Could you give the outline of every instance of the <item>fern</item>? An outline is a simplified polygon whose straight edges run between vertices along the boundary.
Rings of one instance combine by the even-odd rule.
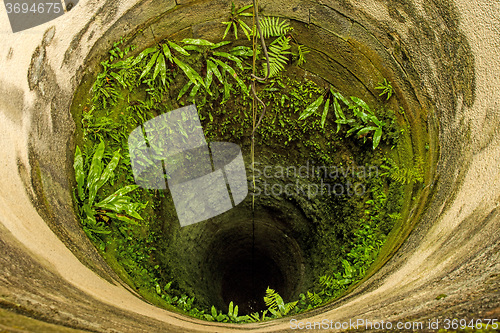
[[[268,52],[269,58],[270,78],[276,75],[283,70],[288,63],[289,59],[287,55],[291,54],[290,49],[289,39],[287,37],[281,36],[274,41],[270,44]],[[267,64],[268,63],[264,62],[264,73],[267,73]]]
[[[266,17],[259,19],[261,30],[264,38],[276,37],[280,37],[293,30],[288,21],[284,20],[280,22],[280,19],[276,17]]]
[[[271,308],[277,308],[278,306],[278,302],[283,302],[282,298],[281,297],[275,290],[268,287],[266,291],[266,296],[264,297],[265,305]]]
[[[387,94],[386,100],[389,100],[393,93],[393,88],[390,82],[385,78],[384,78],[383,82],[381,82],[380,81],[379,86],[375,87],[375,89],[382,90],[382,91],[383,92],[378,95],[381,96],[385,94]]]
[[[113,106],[117,104],[118,99],[122,98],[114,83],[106,66],[107,61],[100,63],[105,67],[105,71],[104,71],[98,75],[91,89],[93,94],[91,100],[93,104],[98,105],[105,110],[109,106]]]
[[[259,312],[256,312],[251,314],[247,316],[247,320],[250,322],[254,322],[263,321],[267,319],[266,315],[268,311],[269,310],[265,310],[262,312],[262,316],[260,316]]]
[[[97,77],[91,89],[93,93],[92,99],[92,103],[97,106],[105,109],[109,106],[115,106],[122,97],[118,89],[120,87],[115,83],[119,83],[122,88],[126,88],[130,91],[137,86],[137,82],[136,78],[138,69],[134,67],[135,65],[132,58],[130,58],[116,62],[113,60],[121,59],[129,53],[130,51],[135,49],[135,47],[128,47],[122,51],[118,46],[124,42],[123,40],[113,44],[113,49],[109,51],[110,56],[108,60],[102,61],[103,70]]]
[[[290,302],[285,304],[285,308],[286,310],[284,314],[284,315],[288,314],[293,310],[294,310],[298,302],[299,301],[293,301],[295,302]]]
[[[298,45],[297,48],[297,52],[296,56],[298,57],[298,63],[297,61],[298,66],[299,66],[303,65],[306,61],[305,56],[307,53],[310,53],[310,49],[307,47],[303,45]]]
[[[322,286],[326,288],[332,288],[332,286],[334,286],[336,282],[334,277],[329,275],[324,275],[320,277],[319,281]]]
[[[392,219],[396,221],[399,221],[402,217],[400,213],[394,213],[387,215]]]
[[[264,298],[265,303],[269,310],[275,318],[280,318],[290,313],[297,305],[298,301],[293,302],[285,303],[280,295],[275,290],[268,287],[266,291],[266,295]]]
[[[312,293],[308,291],[307,294],[308,299],[310,303],[314,306],[316,306],[322,303],[322,299],[321,298],[317,293],[313,292]]]
[[[423,161],[421,158],[417,158],[414,165],[411,167],[399,166],[396,162],[389,158],[386,159],[390,166],[381,166],[388,171],[381,174],[387,176],[388,176],[392,179],[402,184],[409,184],[417,182],[422,182],[424,173],[423,170]]]

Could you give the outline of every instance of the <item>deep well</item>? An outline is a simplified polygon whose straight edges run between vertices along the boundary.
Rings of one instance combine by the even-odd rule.
[[[426,156],[426,182],[408,207],[409,213],[403,224],[395,229],[369,276],[350,293],[334,303],[294,317],[301,321],[320,321],[326,319],[338,322],[360,319],[375,321],[422,321],[439,318],[498,319],[500,315],[500,217],[498,209],[500,197],[500,114],[500,35],[499,30],[500,4],[492,1],[393,1],[302,1],[293,0],[281,2],[260,1],[260,13],[290,19],[303,44],[313,49],[305,69],[370,102],[378,93],[369,89],[384,77],[393,82],[398,99],[405,108],[412,129],[411,154]],[[132,36],[130,43],[142,49],[162,38],[170,36],[218,39],[224,29],[220,24],[232,4],[228,1],[84,1],[67,14],[42,26],[12,34],[6,17],[2,19],[0,54],[0,136],[1,140],[0,217],[0,330],[23,329],[30,331],[71,332],[75,329],[100,332],[212,332],[245,330],[260,332],[291,331],[289,318],[242,326],[204,322],[158,308],[142,300],[109,268],[82,231],[74,212],[72,197],[75,123],[70,112],[74,94],[82,81],[94,74],[103,55],[121,36]],[[237,263],[247,257],[250,231],[244,206],[225,219],[230,221],[215,231],[207,228],[183,237],[196,243],[201,234],[209,235],[209,240],[194,248],[182,248],[184,242],[179,242],[179,263],[185,255],[199,258],[200,270],[188,283],[204,280],[200,288],[215,305],[231,290],[231,274],[249,268]],[[298,286],[312,278],[305,273],[299,248],[307,235],[307,224],[299,219],[286,226],[273,223],[273,216],[267,211],[257,214],[263,225],[256,235],[256,254],[264,263],[262,270],[274,275],[285,295],[294,295]],[[284,233],[288,227],[302,235],[285,240]],[[284,205],[276,210],[294,210]]]

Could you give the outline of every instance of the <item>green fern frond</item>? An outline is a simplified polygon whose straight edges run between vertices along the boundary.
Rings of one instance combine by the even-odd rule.
[[[423,166],[423,161],[420,157],[415,159],[415,164],[411,167],[399,166],[396,162],[389,158],[387,158],[387,162],[389,163],[389,167],[384,168],[389,170],[381,175],[387,175],[393,180],[402,184],[410,184],[416,182],[422,182],[424,173]]]
[[[306,61],[305,56],[307,53],[310,53],[310,49],[307,47],[303,45],[299,45],[297,46],[298,54],[297,52],[298,60],[298,64],[299,66],[303,65]]]
[[[265,38],[275,37],[279,37],[284,35],[289,32],[293,29],[288,21],[284,20],[280,22],[280,19],[276,17],[262,17],[259,21],[262,33]]]
[[[329,288],[334,284],[335,280],[333,276],[327,275],[322,275],[319,280],[321,285],[325,287],[325,288]]]
[[[384,77],[383,82],[381,82],[378,84],[380,85],[374,88],[382,91],[383,92],[378,95],[381,96],[385,94],[387,94],[387,95],[386,99],[389,100],[393,93],[393,88],[390,82],[385,78]]]
[[[389,217],[394,220],[396,220],[396,221],[401,219],[402,217],[400,213],[391,213],[393,214],[389,214]]]
[[[268,306],[268,310],[274,317],[279,318],[288,314],[296,307],[298,301],[293,302],[285,303],[283,299],[275,290],[268,287],[264,299],[266,306]]]
[[[283,315],[287,315],[288,314],[294,309],[295,309],[296,306],[298,302],[298,299],[297,301],[291,302],[285,304],[285,310],[283,314]]]
[[[317,293],[308,291],[307,294],[307,295],[309,302],[315,306],[320,304],[322,303],[322,299],[320,297]]]
[[[277,298],[281,298],[281,297],[275,290],[268,287],[266,290],[266,295],[264,298],[265,304],[270,308],[276,308],[278,307],[277,302]]]
[[[291,54],[290,49],[289,39],[283,36],[278,38],[270,44],[268,51],[269,58],[270,78],[276,75],[283,70],[288,63],[289,59],[287,55]],[[264,62],[264,73],[267,73],[267,62]]]
[[[261,320],[260,317],[259,313],[257,312],[253,313],[248,316],[248,321],[251,322],[257,322]]]

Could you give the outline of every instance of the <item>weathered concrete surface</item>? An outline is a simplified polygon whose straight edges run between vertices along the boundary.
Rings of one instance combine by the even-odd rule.
[[[417,226],[387,263],[352,294],[334,304],[300,315],[301,320],[318,321],[325,319],[337,321],[360,318],[372,320],[425,320],[429,318],[500,318],[500,286],[500,174],[498,170],[500,159],[500,35],[499,30],[500,4],[488,0],[451,2],[354,0],[322,1],[260,1],[263,13],[287,17],[310,25],[312,33],[335,35],[337,45],[346,49],[326,49],[317,38],[307,41],[318,55],[334,56],[331,66],[352,75],[368,99],[379,77],[387,77],[396,86],[396,94],[404,101],[410,123],[417,124],[428,119],[431,134],[439,127],[439,150],[435,139],[430,142],[429,165],[439,157],[437,168],[428,172],[425,193],[408,222]],[[0,330],[32,330],[21,318],[30,317],[61,326],[96,332],[214,332],[249,329],[257,332],[290,331],[288,319],[242,326],[207,323],[162,310],[144,302],[122,284],[89,243],[74,217],[70,189],[74,124],[69,111],[73,93],[82,78],[94,69],[102,54],[121,36],[133,33],[137,27],[145,29],[131,41],[142,46],[179,31],[188,35],[210,28],[210,21],[222,20],[230,8],[230,1],[106,1],[82,1],[69,13],[50,23],[15,34],[11,33],[5,12],[0,12],[0,89],[1,94],[0,109],[0,236],[0,306],[20,315],[0,317]],[[414,139],[414,151],[424,151],[423,134]],[[374,67],[365,71],[355,66],[369,59]],[[438,300],[440,293],[448,296]]]

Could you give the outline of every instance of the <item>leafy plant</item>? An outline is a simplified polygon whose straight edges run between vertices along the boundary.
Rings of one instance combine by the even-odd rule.
[[[395,221],[397,221],[401,220],[402,217],[400,213],[391,213],[393,214],[389,214],[388,216]]]
[[[139,203],[134,203],[126,194],[136,189],[138,185],[130,185],[119,189],[104,199],[96,202],[97,192],[114,177],[114,171],[119,162],[120,154],[117,150],[105,168],[102,162],[105,147],[104,142],[101,141],[94,153],[89,169],[84,168],[84,163],[83,156],[78,146],[75,152],[74,167],[77,185],[77,194],[75,198],[78,204],[78,210],[84,230],[90,239],[97,240],[95,235],[109,234],[111,232],[106,225],[110,219],[118,220],[129,223],[137,223],[136,220],[143,220],[138,211],[145,208],[147,204]]]
[[[307,291],[307,297],[309,301],[313,306],[317,306],[320,305],[323,301],[320,296],[320,295],[314,292]]]
[[[140,76],[139,80],[143,78],[150,73],[154,66],[152,78],[153,80],[159,75],[164,85],[167,85],[167,63],[173,64],[177,65],[192,83],[197,86],[201,85],[204,86],[204,82],[201,77],[192,67],[180,60],[180,58],[171,50],[173,50],[182,55],[186,56],[190,56],[189,52],[177,44],[171,41],[168,41],[160,46],[158,46],[146,49],[137,56],[133,62],[133,64],[137,64],[144,59],[149,58],[148,62]]]
[[[363,138],[365,143],[368,134],[372,131],[373,135],[372,141],[373,143],[373,149],[377,148],[380,142],[385,122],[380,121],[375,115],[368,105],[364,101],[357,97],[351,96],[349,101],[343,95],[335,91],[330,87],[329,91],[320,96],[303,111],[299,116],[299,120],[305,119],[315,113],[324,102],[324,106],[321,119],[321,127],[325,126],[326,119],[330,106],[330,101],[333,100],[333,104],[337,127],[337,134],[343,124],[350,127],[346,134],[348,136],[356,132],[358,138]],[[339,100],[345,104],[351,112],[353,116],[348,118],[340,106]]]
[[[135,49],[135,47],[128,47],[122,52],[119,47],[116,47],[111,51],[116,50],[112,53],[116,56],[111,56],[109,61],[104,62],[103,66],[109,69],[109,75],[115,82],[119,83],[122,87],[127,89],[130,91],[138,85],[137,75],[139,74],[139,69],[136,62],[134,62],[134,57],[130,57],[113,63],[112,60],[116,58],[117,59],[121,59],[128,54],[129,51]]]
[[[295,54],[298,58],[297,62],[298,66],[299,66],[303,65],[306,61],[306,54],[310,53],[310,49],[307,47],[303,45],[297,45],[297,53]]]
[[[376,177],[371,182],[371,198],[365,202],[365,209],[363,218],[361,219],[359,228],[355,231],[353,240],[350,245],[350,250],[341,261],[341,267],[332,273],[321,276],[319,281],[323,289],[319,294],[324,295],[330,299],[340,296],[349,286],[356,282],[361,280],[365,275],[367,270],[375,260],[386,238],[385,234],[381,232],[380,225],[385,223],[388,217],[392,220],[391,214],[387,214],[388,198],[384,190],[384,185],[380,177]],[[400,215],[394,212],[392,215]]]
[[[222,322],[228,319],[226,315],[225,316],[222,312],[218,312],[214,305],[211,308],[211,314],[205,314],[204,316],[206,320],[213,321]]]
[[[276,318],[280,318],[290,313],[294,309],[298,302],[298,301],[291,302],[285,303],[280,295],[275,290],[268,287],[266,291],[266,295],[264,296],[264,300],[269,312]]]
[[[357,132],[358,137],[363,137],[366,142],[366,137],[369,132],[373,132],[373,136],[372,140],[373,144],[373,149],[377,148],[381,140],[384,123],[377,118],[374,113],[364,101],[357,97],[351,96],[351,99],[354,103],[347,104],[355,117],[348,120],[338,120],[340,124],[344,123],[348,124],[352,127],[347,131],[347,135]],[[340,93],[336,93],[337,96],[340,96]],[[346,99],[342,99],[345,103]]]
[[[298,57],[298,64],[301,65],[306,62],[305,55],[310,52],[307,47],[297,44],[297,53],[292,53],[290,42],[291,36],[287,36],[293,29],[290,25],[289,21],[274,17],[264,17],[259,19],[260,28],[263,38],[277,37],[269,46],[269,50],[268,54],[270,75],[271,78],[284,69],[289,62],[289,55],[293,55]],[[223,37],[224,40],[232,27],[235,34],[235,38],[237,39],[238,24],[241,27],[248,39],[254,35],[260,36],[255,26],[251,28],[243,21],[238,17],[243,16],[254,16],[250,13],[243,13],[253,5],[249,5],[236,10],[233,2],[232,6],[230,20],[222,23],[227,26]],[[263,70],[267,75],[267,60],[263,64]],[[250,57],[252,54],[248,54]]]
[[[387,94],[386,100],[389,100],[393,93],[393,88],[390,82],[387,81],[385,77],[382,83],[381,81],[379,84],[380,85],[374,88],[382,91],[383,92],[378,95],[381,96],[385,94]]]
[[[275,17],[262,17],[259,21],[263,37],[265,38],[278,37],[270,43],[268,48],[269,66],[269,77],[273,77],[283,70],[289,62],[289,55],[293,54],[291,53],[290,37],[285,35],[293,30],[288,21],[284,20],[280,21],[280,19]],[[263,62],[263,69],[264,73],[267,73],[267,62]]]
[[[424,172],[423,167],[423,161],[421,158],[417,158],[413,166],[402,166],[398,165],[395,161],[390,158],[386,158],[388,165],[381,165],[381,168],[388,170],[380,175],[384,176],[388,176],[392,179],[402,184],[409,184],[423,181]]]
[[[238,306],[233,304],[232,300],[229,305],[228,312],[228,316],[231,320],[236,321],[237,321],[238,317]]]
[[[269,64],[270,72],[269,77],[273,77],[280,72],[285,69],[285,65],[287,65],[289,61],[288,55],[292,54],[291,50],[290,52],[291,47],[289,43],[289,37],[281,36],[272,42],[269,46],[268,52],[269,60]],[[267,62],[263,62],[264,69],[264,73],[267,73]]]
[[[307,108],[303,111],[302,112],[299,117],[299,120],[303,120],[314,114],[323,103],[324,101],[324,95],[319,96],[314,102],[307,106]],[[323,120],[324,117],[326,121],[326,116],[328,112],[329,108],[330,99],[327,99],[324,109],[322,118]],[[324,121],[322,120],[322,127],[324,127]]]
[[[353,283],[360,280],[365,274],[367,269],[374,261],[378,253],[383,242],[375,233],[373,226],[369,224],[364,224],[355,234],[355,238],[352,249],[347,255],[348,260],[344,258],[341,262],[342,266],[340,270],[330,275],[324,275],[320,277],[319,282],[324,287],[322,293],[331,298],[339,296],[343,290]]]
[[[253,7],[253,4],[252,4],[236,9],[234,3],[232,1],[231,12],[229,20],[230,21],[222,22],[222,24],[227,25],[222,39],[225,39],[229,32],[232,27],[236,39],[238,39],[238,25],[242,29],[248,40],[250,40],[251,32],[252,34],[252,29],[243,21],[241,17],[253,16],[253,13],[245,12],[248,9]]]
[[[276,17],[262,17],[259,21],[262,33],[265,39],[272,37],[281,37],[292,31],[293,29],[288,21],[284,20],[280,21],[280,19]]]
[[[121,45],[126,41],[123,37],[120,41],[116,42],[113,44],[113,48],[108,52],[110,55],[109,60],[112,61],[119,58],[121,59],[125,56],[131,51],[135,49],[135,47],[131,46],[126,47],[123,51],[119,46]]]
[[[123,44],[125,40],[121,39],[120,41],[113,44],[113,48],[109,52],[109,59],[101,62],[103,69],[98,75],[91,89],[93,93],[92,100],[93,104],[101,105],[104,109],[109,105],[107,104],[115,105],[121,96],[115,84],[116,81],[124,87],[131,89],[130,81],[135,73],[132,68],[126,66],[130,64],[131,60],[117,62],[113,63],[114,60],[123,58],[135,48],[130,46],[121,51],[119,45]]]
[[[228,312],[228,317],[231,322],[240,322],[248,320],[248,316],[238,316],[238,306],[233,304],[232,300],[229,305]]]
[[[118,142],[121,140],[121,135],[120,131],[117,131],[121,126],[113,121],[112,119],[106,116],[99,117],[95,117],[93,113],[94,109],[88,110],[90,111],[82,113],[82,122],[83,134],[85,138],[89,138],[93,141],[103,141],[106,135]]]
[[[247,321],[251,322],[255,322],[264,321],[268,319],[266,316],[268,312],[268,310],[264,310],[261,314],[258,312],[253,313],[247,316]]]
[[[111,77],[108,60],[100,63],[104,69],[102,72],[98,74],[96,80],[93,85],[91,89],[93,93],[91,100],[94,105],[99,105],[105,108],[109,105],[107,104],[115,105],[118,100],[121,96],[114,83]]]
[[[148,113],[150,113],[155,104],[153,99],[147,99],[146,101],[138,100],[129,102],[129,105],[126,110],[126,116],[121,118],[127,118],[123,122],[132,124],[136,125],[140,123],[144,123],[149,120]]]
[[[222,311],[218,311],[213,305],[211,308],[210,314],[204,314],[203,316],[206,320],[220,322],[232,322],[237,323],[246,321],[250,318],[247,316],[238,316],[238,306],[233,304],[231,300],[228,310],[228,314],[223,314]]]
[[[185,49],[193,50],[201,54],[204,60],[206,67],[206,75],[203,80],[205,88],[210,95],[214,94],[211,88],[214,75],[226,90],[228,86],[227,77],[229,76],[234,79],[245,94],[248,94],[248,88],[242,79],[238,75],[236,71],[227,61],[232,61],[238,69],[243,70],[243,60],[252,54],[250,48],[243,46],[236,47],[227,52],[216,51],[217,49],[226,45],[231,42],[225,41],[215,44],[209,41],[202,39],[184,39],[182,42],[186,45]],[[185,95],[192,85],[192,87],[189,97],[194,98],[199,90],[199,86],[193,86],[193,82],[189,81],[179,92],[178,99]]]

